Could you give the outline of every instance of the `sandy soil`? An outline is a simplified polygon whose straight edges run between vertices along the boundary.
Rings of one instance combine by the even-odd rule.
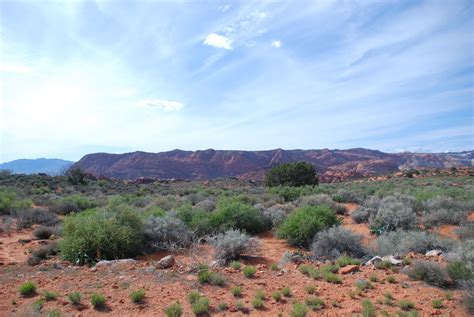
[[[184,316],[193,316],[192,310],[186,299],[186,294],[192,290],[198,290],[211,299],[211,315],[220,316],[237,316],[246,315],[235,310],[236,300],[230,292],[230,286],[239,285],[244,290],[242,299],[249,310],[248,316],[276,316],[280,313],[289,317],[293,301],[303,301],[308,296],[303,288],[308,285],[315,285],[317,289],[316,295],[325,301],[324,309],[308,314],[312,316],[347,316],[360,314],[362,308],[361,301],[366,298],[371,299],[378,311],[384,310],[390,313],[394,313],[400,310],[396,307],[376,302],[382,300],[384,292],[392,292],[396,302],[403,299],[413,301],[421,315],[469,316],[460,303],[462,293],[454,290],[454,298],[449,301],[445,300],[443,309],[433,309],[430,302],[434,299],[443,298],[445,291],[420,282],[409,280],[404,274],[362,266],[359,272],[343,276],[343,283],[339,285],[331,284],[321,280],[314,280],[300,273],[295,264],[288,264],[283,270],[271,271],[270,264],[278,262],[286,251],[295,249],[282,240],[277,239],[269,233],[260,236],[262,247],[259,257],[243,260],[243,264],[257,265],[258,271],[256,277],[251,279],[245,278],[240,271],[227,268],[219,268],[213,269],[224,275],[228,284],[224,287],[201,285],[197,282],[195,266],[199,262],[212,262],[212,247],[203,244],[191,252],[175,253],[176,262],[172,269],[162,270],[154,268],[156,261],[169,253],[163,252],[140,258],[136,262],[99,266],[95,268],[73,266],[56,258],[51,259],[38,266],[30,267],[25,262],[29,247],[34,247],[38,240],[23,244],[18,239],[31,239],[31,230],[0,236],[0,257],[6,265],[0,266],[0,316],[29,316],[33,314],[32,304],[41,297],[41,293],[46,290],[60,292],[59,299],[44,303],[43,313],[57,307],[63,315],[86,316],[116,315],[117,316],[163,316],[165,307],[177,301],[181,302],[185,312]],[[359,279],[366,279],[374,273],[380,282],[373,282],[374,288],[367,291],[362,296],[350,297],[350,291],[355,290],[354,282]],[[21,297],[18,292],[18,286],[27,280],[31,280],[38,284],[38,294],[31,297]],[[107,309],[100,311],[94,310],[90,302],[90,295],[95,292],[102,293],[107,297]],[[251,301],[257,289],[263,289],[267,296],[264,310],[252,309]],[[271,298],[271,292],[290,286],[294,295],[281,302],[277,302]],[[141,288],[146,289],[146,299],[143,304],[133,304],[129,297],[129,292]],[[66,296],[73,291],[80,291],[83,295],[83,306],[79,308],[70,304]],[[344,226],[353,230],[364,234],[367,239],[371,238],[367,228],[352,224],[350,217],[345,217]],[[231,309],[222,313],[217,311],[217,304],[225,301]],[[394,275],[397,282],[392,284],[385,281],[388,275]],[[348,205],[349,214],[358,206]]]

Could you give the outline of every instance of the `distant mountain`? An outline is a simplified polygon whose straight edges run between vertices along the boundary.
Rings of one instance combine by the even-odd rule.
[[[0,164],[0,170],[10,170],[16,174],[26,174],[45,173],[51,175],[56,175],[66,168],[70,167],[75,162],[59,159],[53,159],[39,158],[37,159],[20,159]]]
[[[232,151],[220,150],[188,151],[176,150],[158,153],[137,152],[120,154],[99,153],[86,155],[74,165],[97,177],[104,177],[133,180],[142,177],[165,179],[177,178],[182,179],[210,179],[222,177],[236,177],[240,179],[247,179],[262,180],[267,170],[273,166],[284,162],[305,161],[314,165],[322,180],[327,182],[362,177],[374,176],[392,173],[403,169],[418,168],[446,168],[455,166],[460,167],[472,166],[474,151],[469,151],[457,153],[442,153],[430,154],[405,152],[401,153],[385,153],[375,150],[358,148],[345,150],[285,150],[279,149],[264,151]]]

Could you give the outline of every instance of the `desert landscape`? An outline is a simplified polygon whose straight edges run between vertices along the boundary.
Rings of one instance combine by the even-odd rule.
[[[298,187],[267,187],[263,184],[230,178],[204,181],[156,181],[144,184],[84,177],[2,174],[0,253],[0,313],[6,316],[91,316],[113,314],[123,316],[373,316],[425,316],[429,315],[468,316],[472,313],[472,289],[473,179],[468,174],[473,170],[461,169],[422,171],[411,177],[387,177],[381,180],[362,179],[357,181]],[[143,237],[137,232],[130,236],[110,221],[127,210],[133,212],[128,221],[138,220]],[[308,215],[301,219],[295,215],[302,212],[329,213],[336,225],[305,226],[312,218]],[[81,228],[87,218],[107,227],[101,232]],[[384,229],[377,233],[377,216],[384,212]],[[124,235],[139,242],[129,245]],[[118,233],[118,241],[111,238]],[[92,297],[99,297],[99,304]]]

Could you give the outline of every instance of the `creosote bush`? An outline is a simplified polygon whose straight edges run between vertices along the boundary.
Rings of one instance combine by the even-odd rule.
[[[225,263],[229,263],[230,261],[235,260],[239,258],[243,255],[257,255],[260,247],[260,243],[258,238],[254,238],[238,230],[228,230],[226,232],[213,237],[210,241],[211,245],[213,245],[215,250],[215,257],[216,259]]]
[[[363,238],[362,236],[342,227],[334,227],[317,233],[314,237],[311,250],[312,250],[312,255],[316,258],[336,258],[344,254],[355,258],[359,258],[367,254],[367,252],[362,242]]]
[[[305,247],[309,246],[314,236],[319,232],[339,224],[339,222],[335,214],[332,210],[325,206],[314,207],[310,206],[306,206],[297,209],[288,216],[278,229],[277,232],[278,237],[285,239],[291,244],[293,245]]]

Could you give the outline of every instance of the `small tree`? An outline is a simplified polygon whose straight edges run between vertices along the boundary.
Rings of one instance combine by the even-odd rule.
[[[318,177],[316,173],[315,168],[311,164],[304,162],[296,162],[292,163],[285,163],[274,167],[267,172],[265,181],[268,187],[281,186],[293,186],[318,185]]]
[[[75,167],[71,167],[65,172],[65,176],[66,176],[69,183],[73,185],[84,185],[87,183],[86,178],[86,174],[79,168]]]

